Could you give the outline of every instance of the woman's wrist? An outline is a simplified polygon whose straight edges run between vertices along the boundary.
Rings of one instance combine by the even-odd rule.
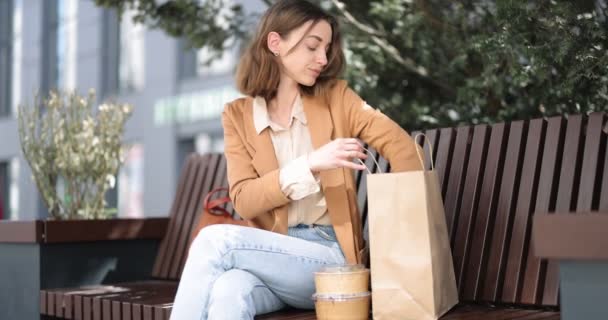
[[[310,160],[311,154],[312,153],[308,153],[306,156],[306,162],[308,166],[308,167],[313,174],[317,173],[316,172],[316,170],[314,169],[312,164]]]

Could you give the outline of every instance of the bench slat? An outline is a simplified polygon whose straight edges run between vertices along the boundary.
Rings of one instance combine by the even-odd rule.
[[[568,117],[563,156],[561,161],[560,180],[555,208],[556,212],[569,212],[575,209],[574,203],[578,189],[574,187],[578,183],[577,178],[582,156],[580,152],[583,124],[583,118],[579,115]]]
[[[56,292],[52,295],[54,295],[55,305],[55,316],[58,317],[64,317],[64,299],[63,295],[59,292]]]
[[[90,305],[91,311],[87,307],[83,308],[84,318],[91,318],[94,320],[100,320],[105,319],[104,314],[109,312],[103,308],[101,299],[96,297],[83,297],[83,305]]]
[[[446,192],[448,185],[447,181],[450,173],[450,168],[448,164],[451,162],[454,145],[455,130],[452,128],[448,128],[439,130],[439,139],[437,143],[437,147],[435,167],[436,167],[438,177],[442,192],[442,199],[446,199]]]
[[[163,275],[166,274],[166,265],[168,258],[165,257],[171,254],[173,248],[170,248],[170,241],[175,235],[175,229],[180,227],[178,225],[178,220],[181,221],[179,210],[181,209],[183,201],[186,197],[186,190],[191,186],[195,173],[199,166],[197,162],[198,157],[195,155],[189,155],[182,169],[175,197],[171,207],[169,224],[166,235],[160,244],[159,251],[156,258],[152,274],[152,277],[157,278],[164,278]]]
[[[46,290],[41,290],[39,296],[40,302],[40,306],[39,306],[41,314],[44,315],[48,315],[47,308],[47,294],[48,294]]]
[[[600,154],[603,164],[602,172],[603,172],[601,187],[599,194],[600,200],[599,199],[598,211],[604,212],[608,211],[608,120],[605,120],[602,129],[602,133],[604,137],[603,142],[603,149],[604,155]],[[608,114],[604,113],[605,117],[608,117]]]
[[[67,319],[73,319],[73,296],[63,293],[62,292],[64,303],[64,308],[63,313],[64,311],[64,317]]]
[[[269,320],[290,319],[290,320],[297,319],[316,319],[315,311],[305,311],[293,309],[288,309],[263,315],[259,315],[254,318],[257,320]]]
[[[120,302],[116,301],[112,301],[111,308],[112,308],[111,315],[112,315],[111,320],[126,320],[122,318],[121,319],[122,313],[122,306]]]
[[[199,210],[202,209],[201,203],[206,193],[213,189],[221,159],[222,157],[216,153],[210,156],[208,167],[207,165],[205,170],[199,170],[194,186],[190,191],[190,195],[184,216],[184,223],[181,230],[174,250],[175,250],[170,266],[169,273],[167,278],[172,279],[179,279],[181,272],[183,262],[187,256],[187,250],[192,234],[193,222],[197,219],[193,219],[200,214]]]
[[[167,267],[163,269],[163,279],[178,279],[177,271],[182,253],[183,247],[185,246],[184,242],[189,240],[189,226],[192,222],[192,216],[193,206],[201,200],[196,191],[200,191],[203,184],[210,185],[213,175],[217,166],[217,155],[208,155],[208,164],[201,166],[192,179],[191,187],[187,189],[187,197],[182,206],[179,216],[181,220],[178,224],[180,228],[175,230],[174,237],[170,242],[172,251],[172,255],[168,256],[169,260],[163,264]]]
[[[110,300],[101,300],[102,310],[102,319],[105,320],[112,320],[112,319],[114,315],[112,311],[112,301]]]
[[[357,197],[358,207],[360,211],[361,220],[363,224],[363,234],[366,241],[368,241],[368,231],[367,220],[368,216],[367,195],[367,172],[361,171],[357,171],[357,177],[356,182],[358,187],[357,190]],[[369,151],[368,156],[364,163],[369,168],[372,173],[378,173],[379,169],[373,159],[378,159],[379,156],[377,151],[367,145],[366,147]]]
[[[462,127],[457,129],[453,158],[451,162],[450,174],[445,199],[445,203],[446,221],[452,245],[453,246],[455,235],[455,226],[459,204],[462,197],[462,188],[466,172],[466,165],[468,158],[470,133],[471,129],[470,127]]]
[[[608,211],[608,142],[606,142],[605,147],[604,163],[603,172],[602,185],[600,193],[600,199],[598,207],[598,211],[602,211],[604,212]],[[605,133],[608,133],[608,128],[607,128]],[[607,123],[606,127],[608,127]]]
[[[119,303],[119,306],[121,310],[121,314],[122,320],[132,320],[133,318],[133,314],[131,306],[131,305],[132,304],[124,302],[126,303]]]
[[[153,319],[153,307],[149,305],[144,305],[143,308],[143,318],[148,320]]]
[[[471,234],[477,218],[476,212],[481,190],[481,184],[485,160],[489,134],[489,129],[487,125],[478,125],[474,127],[469,156],[467,163],[466,175],[461,203],[456,224],[456,228],[455,240],[452,251],[454,262],[454,269],[457,281],[457,285],[461,292],[465,286],[464,282],[465,266],[468,260]]]
[[[143,306],[140,304],[133,304],[131,305],[132,309],[131,311],[132,313],[132,319],[135,320],[143,320]]]
[[[477,300],[480,283],[483,276],[481,272],[485,272],[485,262],[486,252],[489,246],[489,240],[493,225],[499,191],[499,174],[502,170],[504,163],[504,153],[506,149],[506,141],[507,137],[504,123],[492,126],[482,184],[479,203],[475,220],[475,229],[472,233],[470,256],[469,260],[465,269],[466,273],[465,278],[464,291],[461,290],[461,299],[466,300]]]
[[[582,167],[580,175],[580,181],[576,211],[579,212],[587,212],[595,208],[599,199],[598,195],[600,186],[597,173],[599,162],[599,154],[601,147],[601,143],[604,137],[602,130],[604,122],[604,113],[596,112],[589,115],[588,120],[585,138],[583,155],[582,160]]]
[[[85,296],[82,300],[82,305],[83,319],[86,320],[91,320],[92,318],[92,314],[93,310],[92,305],[92,298],[90,297]],[[101,314],[101,309],[97,310],[96,310],[95,314],[99,317],[95,320],[101,320],[100,316]]]
[[[524,309],[512,307],[508,307],[477,305],[459,305],[439,319],[442,320],[483,320],[487,319],[498,320],[541,319],[559,319],[559,312],[555,311],[549,311],[529,309]]]
[[[55,297],[54,293],[49,293],[47,296],[47,315],[51,316],[55,316],[55,304],[54,299],[55,301]]]
[[[515,303],[519,301],[521,288],[522,284],[521,277],[528,247],[528,241],[530,234],[530,217],[534,204],[535,196],[537,189],[540,163],[541,139],[545,123],[543,119],[537,119],[530,121],[527,135],[520,182],[517,199],[516,209],[514,213],[511,236],[504,281],[504,285],[501,301],[509,303]]]
[[[506,244],[510,231],[509,225],[511,213],[514,209],[515,205],[515,195],[516,177],[519,176],[519,165],[523,146],[522,142],[524,127],[524,121],[518,121],[510,123],[508,137],[504,168],[501,177],[500,191],[496,210],[494,227],[491,238],[491,245],[487,256],[488,261],[484,279],[484,289],[481,297],[483,301],[495,301],[499,299],[499,293],[502,288],[501,281],[504,275],[506,255],[508,251]]]
[[[82,297],[80,296],[74,296],[73,299],[74,315],[74,319],[77,320],[82,320],[83,318],[83,313],[82,304],[83,306]]]
[[[191,213],[192,215],[191,222],[187,225],[177,250],[178,255],[175,258],[176,263],[174,264],[170,275],[171,279],[180,279],[188,254],[187,252],[190,244],[190,239],[192,239],[194,230],[196,226],[193,222],[197,221],[203,207],[203,200],[209,191],[221,187],[227,187],[227,184],[224,184],[225,173],[227,169],[226,166],[225,157],[221,154],[214,154],[212,161],[213,166],[209,167],[208,173],[205,178],[204,184],[200,190],[198,188],[195,192],[195,196]]]

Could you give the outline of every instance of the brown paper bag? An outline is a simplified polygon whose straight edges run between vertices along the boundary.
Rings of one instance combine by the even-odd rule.
[[[437,319],[458,303],[458,295],[441,192],[436,171],[429,170],[367,175],[367,186],[373,318],[377,320],[413,319],[417,320]]]

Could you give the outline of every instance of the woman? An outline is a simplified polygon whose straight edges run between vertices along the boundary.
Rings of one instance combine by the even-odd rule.
[[[309,309],[315,308],[311,297],[314,292],[313,273],[326,265],[362,262],[364,247],[361,224],[357,208],[355,184],[352,170],[363,170],[365,166],[352,160],[367,158],[358,139],[362,139],[378,150],[391,164],[393,171],[420,169],[414,143],[405,131],[384,115],[370,107],[342,81],[336,79],[345,65],[336,19],[308,2],[299,0],[284,0],[270,7],[261,20],[257,33],[241,59],[237,72],[237,86],[247,97],[236,100],[226,105],[222,116],[230,193],[235,209],[252,226],[213,225],[202,230],[192,244],[173,307],[172,319],[251,319],[256,315],[278,310],[287,306]]]

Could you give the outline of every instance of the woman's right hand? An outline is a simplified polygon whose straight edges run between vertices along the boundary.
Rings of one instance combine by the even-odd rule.
[[[366,168],[364,164],[357,164],[350,161],[354,158],[365,160],[367,156],[363,151],[363,147],[357,139],[351,138],[338,138],[326,144],[309,154],[307,160],[309,166],[312,172],[314,173],[326,170],[344,167],[356,170],[363,170]]]

